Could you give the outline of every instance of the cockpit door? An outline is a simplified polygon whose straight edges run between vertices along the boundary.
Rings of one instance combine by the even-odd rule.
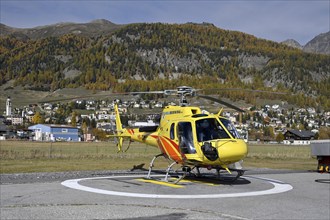
[[[181,153],[186,154],[191,154],[196,153],[196,150],[193,141],[193,135],[192,126],[190,122],[179,122],[177,126],[177,132],[179,140],[179,146]]]

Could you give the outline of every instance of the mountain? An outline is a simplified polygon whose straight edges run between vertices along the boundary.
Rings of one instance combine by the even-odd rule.
[[[303,48],[304,51],[307,52],[325,54],[330,54],[330,30],[329,32],[318,35],[306,44]]]
[[[299,49],[303,49],[303,46],[300,45],[299,42],[295,41],[297,40],[291,39],[287,39],[289,40],[286,40],[282,42],[281,43],[291,47]]]
[[[29,37],[25,35],[21,29],[17,28],[13,28],[0,23],[0,37],[11,36],[24,40],[28,40],[29,38]]]
[[[319,104],[326,108],[330,109],[330,93],[329,89],[330,79],[330,70],[329,55],[306,53],[301,50],[271,41],[260,39],[245,33],[220,29],[211,24],[205,23],[201,25],[193,23],[179,24],[146,23],[123,25],[116,25],[105,20],[99,20],[84,24],[65,23],[28,29],[17,29],[1,25],[0,50],[0,86],[14,80],[14,86],[21,86],[27,89],[47,91],[54,91],[61,88],[72,88],[83,87],[93,90],[112,90],[117,92],[158,90],[171,89],[182,84],[204,89],[244,88],[254,90],[282,91],[300,94],[293,97],[284,97],[289,103],[294,102],[304,106],[315,106]],[[226,93],[230,98],[239,99],[254,100],[253,96],[241,91]],[[262,97],[263,93],[257,96]]]
[[[69,22],[53,24],[54,25],[41,26],[33,28],[15,28],[9,27],[3,24],[0,24],[0,30],[1,36],[5,36],[10,35],[22,39],[40,39],[50,37],[58,37],[67,34],[73,34],[90,37],[93,37],[101,35],[105,35],[109,34],[118,29],[124,25],[117,25],[109,21],[102,19],[98,19],[100,20],[95,20],[88,23],[71,23]]]

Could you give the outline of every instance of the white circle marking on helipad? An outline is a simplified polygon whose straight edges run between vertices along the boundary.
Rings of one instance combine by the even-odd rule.
[[[128,178],[140,178],[141,176],[132,175],[134,176],[118,176],[96,177],[76,179],[72,179],[64,181],[61,184],[64,186],[74,189],[90,192],[107,195],[121,196],[143,198],[155,198],[178,199],[194,199],[227,198],[255,196],[268,195],[281,193],[289,191],[294,188],[289,184],[276,180],[258,177],[246,176],[240,178],[247,179],[255,179],[267,182],[273,185],[274,187],[270,189],[266,190],[245,192],[235,193],[211,194],[182,195],[172,194],[153,194],[135,193],[115,191],[101,189],[85,186],[78,183],[81,181],[87,180],[106,179],[112,179],[117,178],[115,179]],[[156,177],[157,175],[152,176]]]

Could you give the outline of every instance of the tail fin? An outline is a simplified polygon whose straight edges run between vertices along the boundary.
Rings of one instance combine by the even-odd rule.
[[[116,126],[116,136],[118,139],[117,145],[118,149],[118,152],[121,152],[122,151],[123,141],[123,137],[121,135],[123,132],[122,124],[120,118],[120,116],[117,103],[115,103],[114,108],[115,112]]]

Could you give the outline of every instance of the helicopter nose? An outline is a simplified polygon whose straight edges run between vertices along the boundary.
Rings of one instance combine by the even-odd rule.
[[[240,140],[235,140],[235,142],[230,141],[219,145],[217,149],[218,151],[219,158],[222,162],[227,163],[227,164],[236,162],[242,159],[246,156],[248,152],[247,148],[247,144],[242,140],[238,139]]]

